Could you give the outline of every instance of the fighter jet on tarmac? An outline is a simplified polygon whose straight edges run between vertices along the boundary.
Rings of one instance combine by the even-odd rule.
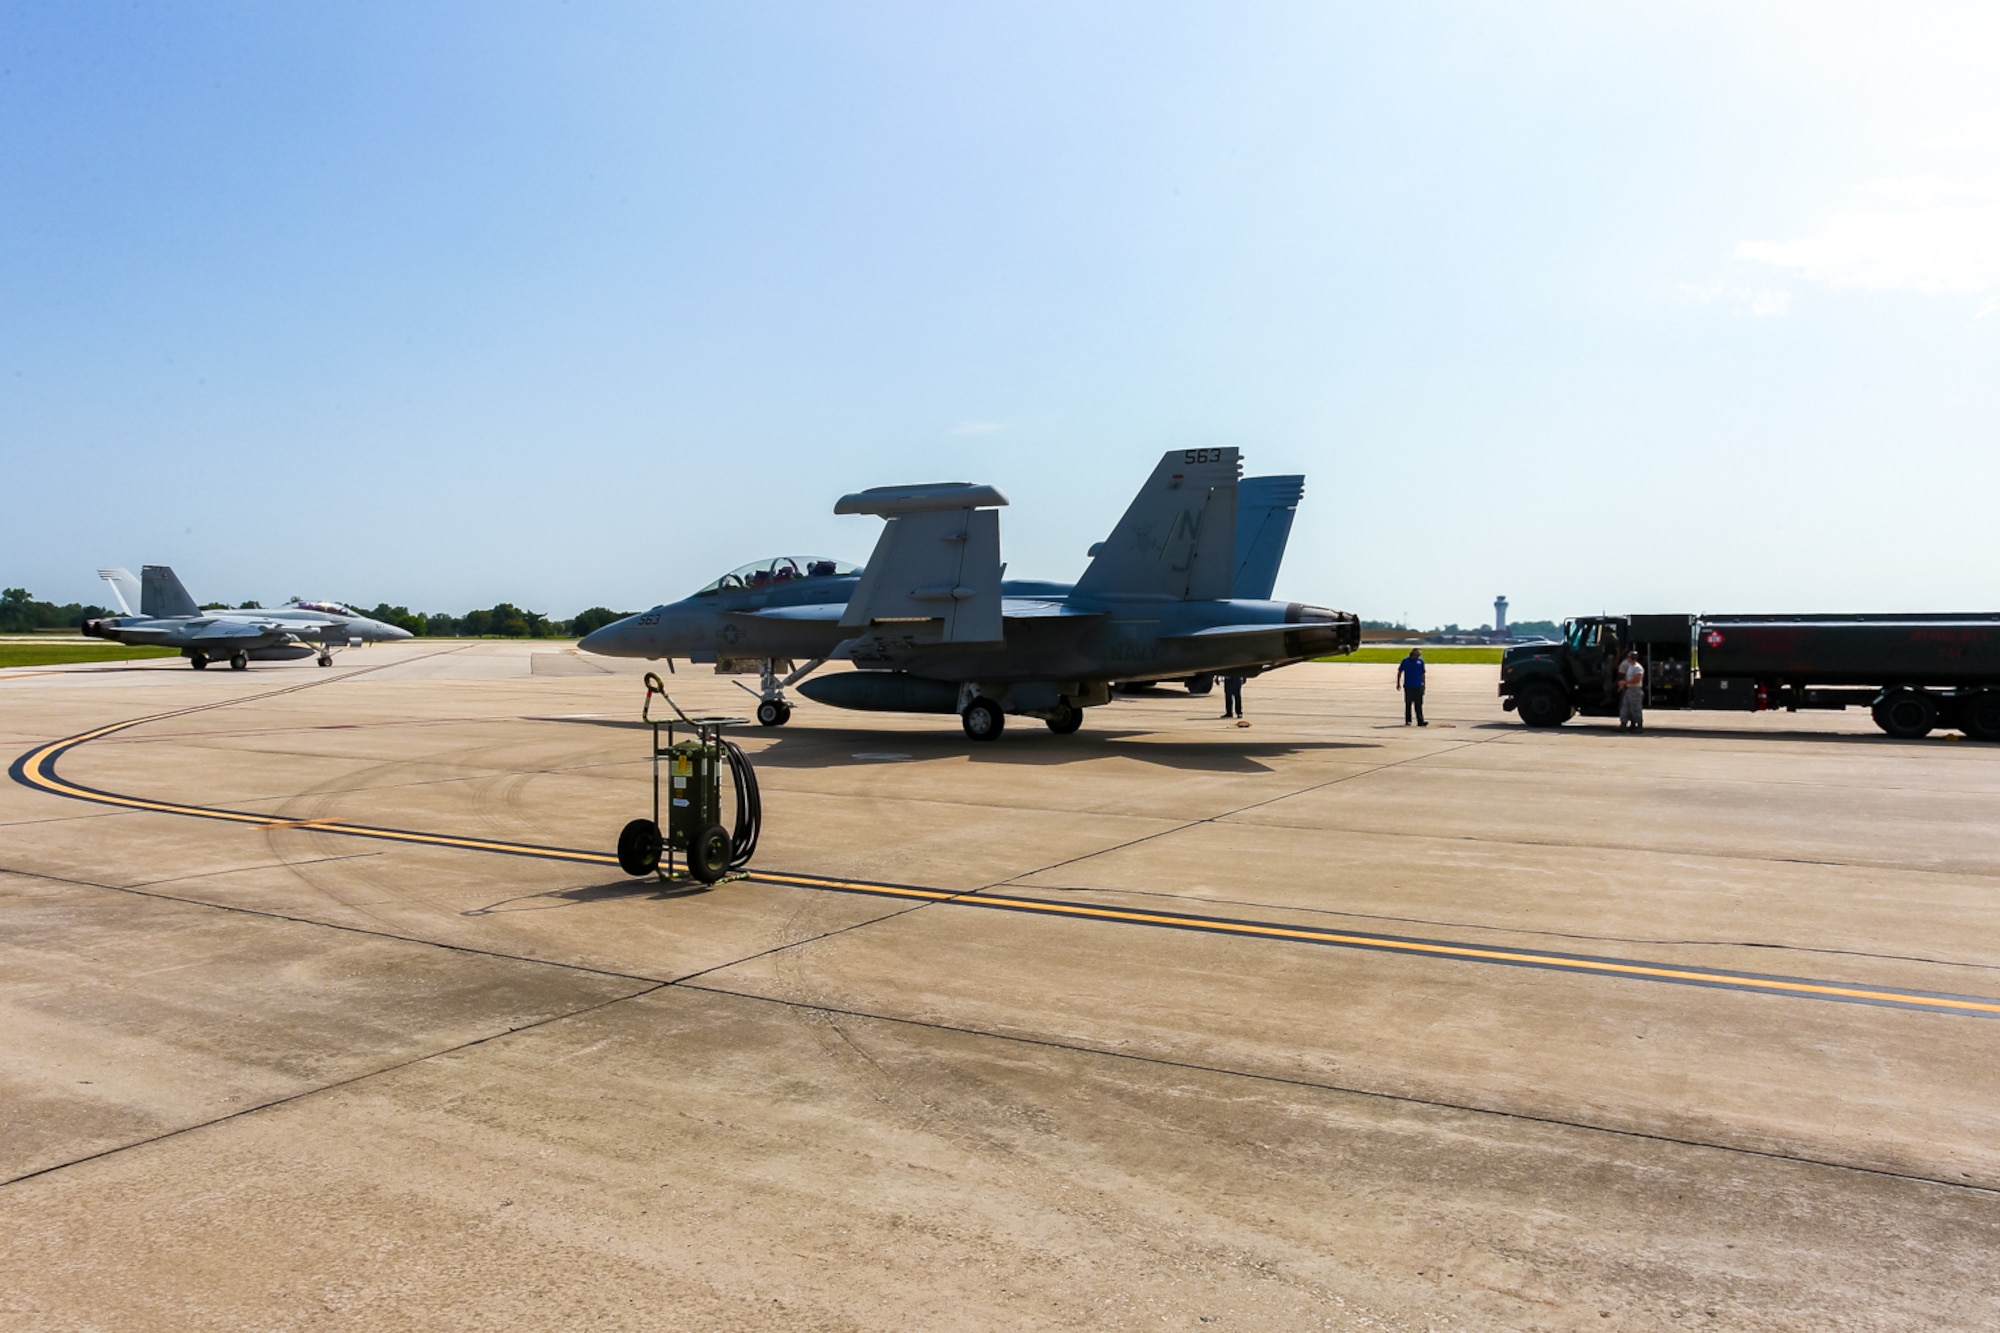
[[[1057,734],[1076,731],[1086,708],[1109,702],[1112,683],[1167,680],[1230,672],[1246,675],[1358,647],[1359,621],[1349,613],[1267,600],[1299,491],[1296,478],[1259,479],[1265,508],[1284,511],[1282,524],[1263,512],[1246,544],[1238,544],[1240,458],[1233,447],[1168,452],[1075,585],[1002,580],[997,510],[1007,498],[992,486],[952,483],[877,488],[842,498],[835,513],[880,515],[887,523],[864,570],[823,559],[785,557],[737,570],[686,599],[610,624],[585,637],[581,647],[604,655],[715,662],[719,671],[760,671],[758,721],[779,726],[791,715],[783,690],[794,685],[816,702],[861,710],[958,714],[969,738],[997,739],[1009,714],[1040,718]],[[849,660],[858,670],[799,683],[828,660]],[[1237,596],[1246,574],[1262,596]]]
[[[270,611],[257,608],[201,611],[169,566],[143,566],[143,583],[123,568],[102,568],[97,572],[109,585],[123,615],[88,621],[82,627],[82,634],[134,645],[178,647],[194,669],[204,669],[211,660],[227,658],[232,669],[245,670],[251,660],[293,660],[314,655],[312,644],[318,643],[318,664],[330,667],[335,647],[411,638],[409,631],[360,615],[335,602],[300,602]],[[140,602],[138,614],[131,609],[134,597]]]

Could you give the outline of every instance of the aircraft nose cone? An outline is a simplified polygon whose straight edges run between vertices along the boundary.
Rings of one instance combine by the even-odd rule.
[[[388,626],[386,637],[390,640],[404,640],[411,639],[414,635],[409,631],[397,626]]]
[[[636,627],[633,622],[637,617],[628,617],[600,627],[581,638],[578,645],[580,649],[601,655],[622,656],[631,654],[631,643]]]

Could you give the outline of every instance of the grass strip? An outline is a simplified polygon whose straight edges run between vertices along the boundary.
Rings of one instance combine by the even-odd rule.
[[[130,646],[112,643],[99,644],[0,642],[0,668],[133,660],[177,656],[179,649],[154,646]]]
[[[1504,648],[1497,646],[1424,646],[1422,650],[1424,661],[1435,664],[1477,664],[1496,665],[1501,662]],[[1408,647],[1363,647],[1349,655],[1318,659],[1331,662],[1390,664],[1402,661],[1410,651]]]

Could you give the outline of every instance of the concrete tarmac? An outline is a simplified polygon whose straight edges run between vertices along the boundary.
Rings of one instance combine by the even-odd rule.
[[[965,741],[954,719],[843,714],[804,702],[783,730],[745,729],[767,811],[754,877],[693,894],[630,879],[596,859],[650,800],[639,670],[545,644],[411,642],[239,673],[164,664],[0,671],[0,751],[10,759],[111,724],[161,715],[16,768],[0,817],[0,1329],[753,1328],[1983,1329],[2000,1325],[2000,818],[2000,746],[1882,738],[1864,715],[1654,714],[1642,736],[1597,721],[1530,733],[1497,708],[1494,667],[1432,667],[1429,728],[1403,728],[1390,666],[1308,665],[1249,683],[1247,730],[1174,689],[1114,702],[1068,738],[1021,718],[992,746]],[[668,680],[693,710],[746,712],[750,699],[706,670]],[[344,826],[412,831],[436,842],[353,836]]]

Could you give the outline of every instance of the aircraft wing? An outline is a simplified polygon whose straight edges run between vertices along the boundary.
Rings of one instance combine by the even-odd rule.
[[[329,620],[280,622],[258,618],[215,618],[192,629],[187,638],[195,641],[248,639],[272,635],[296,634],[303,635],[317,634],[333,626],[334,622]]]
[[[837,624],[841,619],[845,610],[846,603],[819,603],[812,604],[763,608],[759,610],[732,612],[726,614],[753,619],[797,623],[820,623]]]
[[[1007,619],[1062,617],[1088,618],[1102,615],[1102,612],[1073,609],[1062,602],[1042,599],[1017,597],[1007,597],[1002,599],[1002,615]]]

